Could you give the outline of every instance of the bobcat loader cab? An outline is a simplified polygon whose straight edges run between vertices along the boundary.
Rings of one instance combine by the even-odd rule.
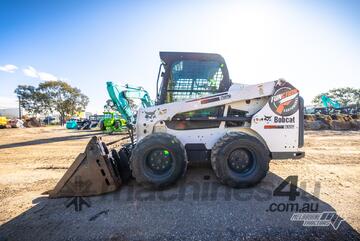
[[[169,52],[160,52],[160,58],[162,62],[159,69],[159,75],[163,66],[162,80],[159,92],[157,95],[157,104],[171,103],[188,99],[194,99],[199,97],[227,91],[231,85],[231,82],[225,61],[222,56],[218,54],[206,53]],[[158,74],[157,87],[158,87],[159,78]]]

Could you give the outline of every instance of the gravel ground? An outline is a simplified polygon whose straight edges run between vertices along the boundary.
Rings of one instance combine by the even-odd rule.
[[[97,197],[50,199],[40,194],[51,189],[73,161],[78,152],[82,151],[91,136],[100,133],[95,131],[71,131],[56,127],[44,128],[0,130],[0,224],[0,240],[243,240],[247,239],[260,240],[309,240],[360,240],[360,212],[358,205],[360,190],[358,185],[360,169],[360,132],[306,132],[305,143],[306,158],[299,160],[273,161],[270,166],[270,172],[260,185],[246,189],[231,189],[219,184],[210,168],[189,168],[186,177],[175,186],[163,191],[149,192],[137,185],[134,181],[115,192]],[[296,207],[301,208],[311,206],[317,213],[328,212],[328,219],[333,211],[339,215],[333,225],[318,227],[305,227],[302,221],[290,221]],[[273,190],[289,176],[298,176],[298,188],[299,194],[293,202],[286,196],[273,196]],[[105,143],[122,137],[117,136],[104,136]],[[76,207],[82,208],[76,212]]]

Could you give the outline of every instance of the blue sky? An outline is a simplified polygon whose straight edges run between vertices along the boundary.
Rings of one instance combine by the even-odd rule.
[[[223,55],[228,65],[230,76],[234,82],[250,84],[285,78],[299,88],[308,105],[313,96],[330,88],[348,86],[360,88],[360,1],[200,1],[93,1],[69,0],[55,1],[22,0],[0,0],[0,108],[16,106],[14,90],[18,84],[26,84],[37,85],[40,81],[55,77],[62,79],[79,88],[90,97],[89,111],[101,112],[107,98],[105,82],[110,80],[119,83],[130,83],[143,86],[154,96],[157,71],[160,62],[158,52],[162,50],[175,51],[215,52]]]

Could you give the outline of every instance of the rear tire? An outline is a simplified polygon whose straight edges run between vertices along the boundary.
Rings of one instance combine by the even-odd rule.
[[[118,120],[116,120],[114,124],[114,128],[117,130],[121,128],[121,126],[122,126],[120,121]]]
[[[184,146],[181,143],[176,137],[166,133],[152,133],[141,140],[135,145],[130,158],[130,162],[132,173],[137,182],[148,188],[159,189],[167,187],[175,183],[178,179],[184,175],[187,167],[187,158]]]
[[[222,138],[220,138],[212,149],[211,158],[211,164],[214,171],[221,183],[236,188],[243,188],[253,186],[260,182],[266,175],[269,168],[270,155],[266,146],[255,137],[239,132],[233,132],[225,134]]]
[[[105,125],[104,124],[104,120],[100,120],[99,123],[99,127],[101,131],[105,131],[106,129]]]

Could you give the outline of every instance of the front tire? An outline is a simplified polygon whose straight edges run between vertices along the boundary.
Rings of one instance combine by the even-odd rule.
[[[106,129],[103,118],[102,120],[99,121],[99,127],[101,131],[105,131]]]
[[[241,188],[253,186],[260,182],[266,175],[269,168],[270,155],[266,146],[255,137],[239,132],[232,132],[226,134],[216,142],[212,150],[211,157],[211,164],[214,171],[221,183],[236,188]]]
[[[116,163],[116,167],[119,174],[123,183],[128,183],[131,178],[131,172],[129,164],[129,157],[125,149],[126,148],[121,148],[118,153],[114,148],[112,151],[112,157],[115,159]]]
[[[133,176],[135,177],[136,181],[146,187],[146,188],[159,189],[167,187],[175,183],[178,179],[184,175],[187,167],[187,158],[184,146],[181,143],[176,137],[166,133],[154,133],[147,136],[138,142],[132,151],[130,162]]]

